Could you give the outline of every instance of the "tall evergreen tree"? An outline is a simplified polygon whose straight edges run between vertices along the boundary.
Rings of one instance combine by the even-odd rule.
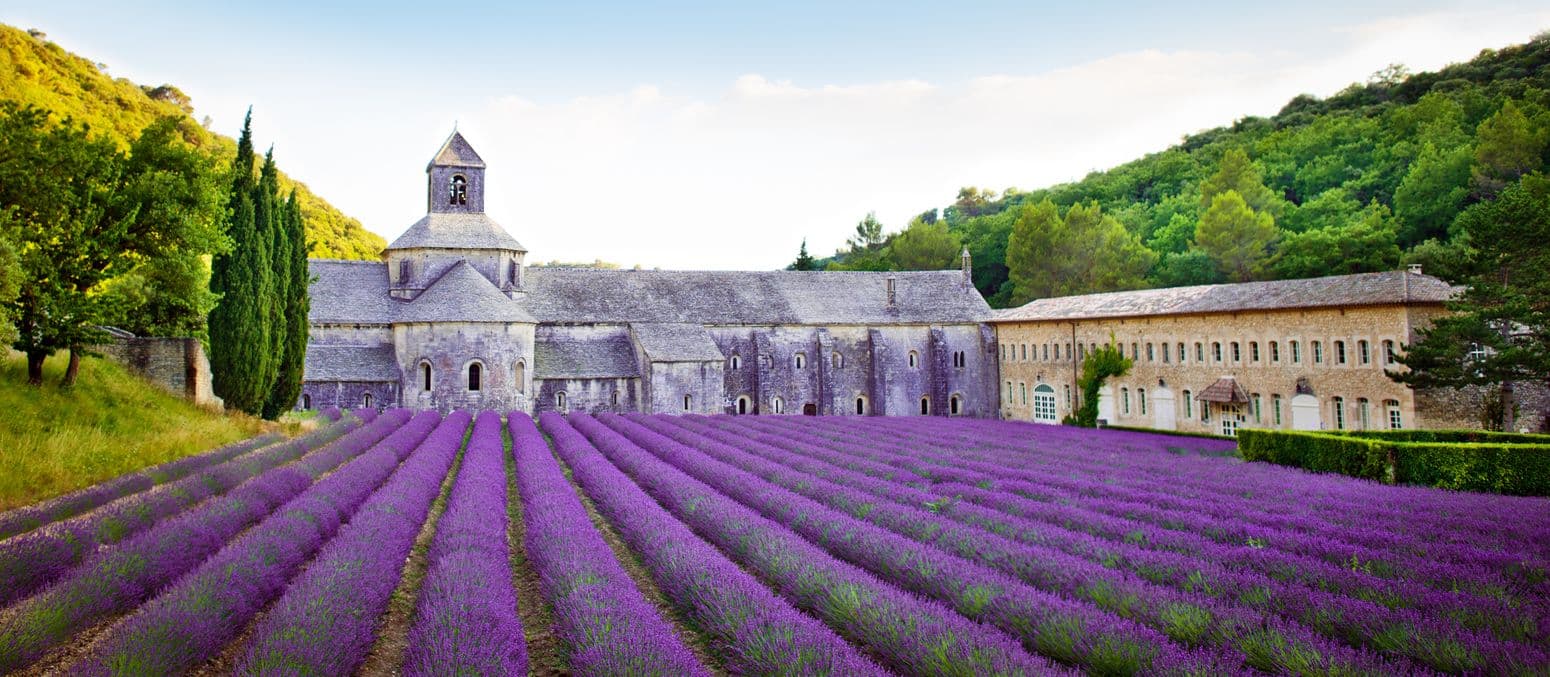
[[[288,261],[287,270],[289,277],[285,298],[283,354],[277,370],[276,381],[264,409],[264,417],[273,419],[292,407],[300,394],[308,335],[307,317],[310,306],[309,286],[310,278],[307,266],[307,244],[305,236],[305,226],[294,188],[285,202],[283,211]]]
[[[1216,196],[1198,224],[1195,239],[1197,246],[1215,261],[1220,271],[1232,282],[1244,282],[1264,278],[1278,234],[1271,216],[1251,208],[1235,190],[1228,190]]]
[[[262,297],[266,304],[268,349],[263,370],[264,386],[260,412],[265,418],[274,418],[279,412],[271,412],[268,404],[273,398],[280,367],[285,358],[287,327],[286,313],[290,283],[290,255],[285,212],[286,206],[279,193],[277,169],[272,146],[264,157],[254,198],[256,227],[259,241],[264,244],[266,287]]]
[[[231,408],[258,414],[273,382],[272,340],[270,334],[271,309],[267,231],[261,232],[255,197],[260,194],[260,185],[254,175],[255,156],[251,132],[251,114],[249,110],[239,141],[237,154],[233,164],[227,234],[232,243],[232,251],[213,259],[211,288],[222,297],[208,318],[211,349],[210,358],[214,390]]]
[[[810,271],[816,269],[815,261],[808,251],[806,245],[805,237],[801,244],[798,255],[789,268],[790,270],[803,271]]]

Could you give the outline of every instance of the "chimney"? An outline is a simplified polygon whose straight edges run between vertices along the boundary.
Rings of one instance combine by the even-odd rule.
[[[893,275],[886,278],[886,304],[888,308],[892,308],[896,306],[896,279]]]
[[[1407,266],[1408,273],[1416,275],[1420,275],[1423,274],[1422,270],[1422,264],[1416,263],[1412,263]]]
[[[964,246],[961,255],[961,260],[962,280],[965,286],[972,285],[972,269],[971,256],[967,246]]]

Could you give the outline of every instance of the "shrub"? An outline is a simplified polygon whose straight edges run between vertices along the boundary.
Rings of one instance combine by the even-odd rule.
[[[1409,431],[1340,433],[1279,431],[1245,429],[1239,433],[1239,452],[1245,460],[1258,460],[1320,472],[1331,472],[1389,483],[1412,484],[1448,489],[1516,495],[1550,496],[1550,437],[1475,431]]]

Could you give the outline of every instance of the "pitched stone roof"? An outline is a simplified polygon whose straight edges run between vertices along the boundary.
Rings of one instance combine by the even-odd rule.
[[[804,324],[975,323],[989,320],[992,311],[973,286],[964,284],[959,271],[930,271],[889,273],[808,271],[654,271],[569,268],[532,268],[525,270],[526,306],[541,322],[678,323],[709,325],[748,324]],[[896,302],[891,308],[886,301],[886,278],[896,277]]]
[[[387,267],[385,263],[377,262],[311,259],[309,263],[309,272],[315,279],[311,286],[309,321],[316,323],[348,323],[387,324],[395,317],[400,304],[389,296]]]
[[[399,304],[398,311],[393,321],[397,323],[458,321],[469,322],[517,322],[536,323],[535,319],[517,302],[505,295],[466,261],[459,261],[444,273],[424,291],[407,304]]]
[[[496,249],[526,252],[525,248],[500,225],[484,213],[436,213],[428,214],[412,225],[386,249],[393,250],[416,248],[476,249]]]
[[[692,362],[721,361],[724,356],[703,325],[682,323],[631,323],[631,334],[650,362]]]
[[[378,382],[396,382],[400,380],[400,373],[393,345],[365,346],[344,346],[321,344],[310,344],[307,349],[304,368],[305,380],[310,381]]]
[[[482,159],[459,132],[454,131],[448,138],[434,156],[429,165],[468,167],[482,168],[486,166]]]
[[[540,335],[534,345],[535,378],[542,379],[573,378],[607,378],[638,377],[640,373],[629,335],[621,333],[603,337],[578,337],[570,335]]]
[[[1305,279],[1211,285],[1117,292],[1040,299],[1020,307],[997,312],[992,322],[1008,322],[1230,312],[1274,309],[1419,303],[1441,303],[1451,298],[1457,290],[1435,277],[1401,271],[1381,272]]]
[[[1210,386],[1198,393],[1196,399],[1200,401],[1226,403],[1249,403],[1250,397],[1232,376],[1226,376],[1220,378]]]

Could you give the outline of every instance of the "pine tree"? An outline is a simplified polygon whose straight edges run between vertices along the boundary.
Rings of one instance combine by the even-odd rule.
[[[232,243],[232,251],[213,259],[211,286],[222,297],[209,316],[210,358],[214,390],[230,408],[251,413],[259,413],[273,380],[272,340],[270,336],[270,275],[267,233],[259,230],[259,208],[254,199],[261,192],[253,171],[255,160],[251,132],[251,114],[250,110],[244,124],[233,165],[227,234]]]
[[[810,271],[816,268],[814,259],[808,252],[805,237],[802,242],[797,257],[789,269],[799,271]]]
[[[1209,209],[1218,195],[1233,190],[1255,213],[1268,213],[1273,217],[1279,217],[1285,203],[1271,190],[1265,186],[1258,171],[1245,152],[1238,148],[1226,151],[1219,162],[1216,173],[1204,180],[1200,186],[1202,211]]]
[[[1271,249],[1277,238],[1278,233],[1271,215],[1254,211],[1235,190],[1228,190],[1216,196],[1198,224],[1195,238],[1197,246],[1215,261],[1220,271],[1231,281],[1244,282],[1263,278],[1271,256]]]
[[[289,282],[285,299],[283,356],[277,370],[276,381],[264,411],[264,417],[272,419],[292,407],[300,394],[308,335],[307,317],[310,306],[309,288],[310,278],[307,267],[307,247],[304,222],[294,188],[287,199],[283,212],[287,247]]]
[[[1524,174],[1541,166],[1541,155],[1546,143],[1546,134],[1535,125],[1510,98],[1497,112],[1480,124],[1476,135],[1475,164],[1471,171],[1472,185],[1478,197],[1489,199]]]

